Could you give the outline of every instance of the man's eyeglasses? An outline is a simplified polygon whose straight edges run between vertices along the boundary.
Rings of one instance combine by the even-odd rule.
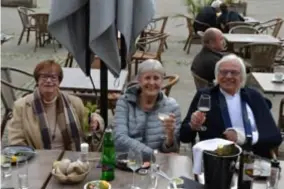
[[[219,73],[223,76],[227,76],[230,72],[231,76],[238,76],[240,73],[240,71],[232,70],[219,70]]]
[[[42,73],[41,75],[40,73],[40,78],[44,80],[45,81],[49,80],[47,79],[50,78],[51,80],[52,81],[57,81],[58,80],[58,76],[59,75],[55,74]]]

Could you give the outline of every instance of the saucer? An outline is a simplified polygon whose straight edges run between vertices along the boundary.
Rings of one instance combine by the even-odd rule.
[[[283,83],[284,82],[284,78],[283,78],[280,80],[279,80],[274,77],[273,77],[271,81],[274,83]]]

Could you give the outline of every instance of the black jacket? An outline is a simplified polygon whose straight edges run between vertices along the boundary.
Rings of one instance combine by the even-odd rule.
[[[213,51],[205,47],[203,47],[201,51],[196,55],[192,63],[191,67],[191,71],[195,73],[195,74],[211,83],[213,82],[215,78],[214,73],[216,63],[223,57],[223,54],[218,52]]]
[[[217,19],[217,27],[223,31],[223,33],[228,33],[229,31],[229,29],[227,25],[230,22],[243,22],[245,21],[243,17],[238,13],[234,11],[229,11],[227,12],[223,12]],[[220,26],[222,25],[223,27]]]
[[[201,141],[218,137],[219,138],[223,138],[222,134],[226,129],[224,122],[222,117],[221,110],[219,103],[219,96],[220,90],[218,85],[211,88],[206,88],[198,91],[194,97],[189,108],[187,115],[183,122],[181,126],[180,133],[180,138],[181,142],[187,143],[196,141],[195,140],[197,132]],[[277,127],[267,104],[265,100],[261,94],[255,90],[250,88],[245,88],[241,89],[241,98],[245,100],[250,107],[254,115],[255,120],[257,129],[259,134],[259,138],[257,143],[253,147],[253,152],[263,157],[270,157],[270,151],[281,144],[282,140],[280,131]],[[204,124],[208,130],[199,132],[191,130],[191,128],[189,125],[192,113],[197,110],[197,106],[201,93],[210,94],[211,98],[211,107],[210,111],[206,115],[206,120]]]

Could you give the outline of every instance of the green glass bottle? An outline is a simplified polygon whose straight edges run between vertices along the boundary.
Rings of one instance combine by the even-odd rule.
[[[101,173],[101,180],[110,181],[114,180],[115,178],[115,149],[114,145],[113,134],[112,129],[108,128],[107,128],[104,135],[103,143],[103,147],[101,157],[102,172]]]

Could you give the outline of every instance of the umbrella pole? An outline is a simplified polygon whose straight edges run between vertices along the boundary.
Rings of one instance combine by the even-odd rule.
[[[100,86],[101,90],[100,95],[100,113],[103,119],[104,119],[105,125],[107,128],[108,124],[108,71],[106,66],[104,62],[101,59],[100,72]]]

